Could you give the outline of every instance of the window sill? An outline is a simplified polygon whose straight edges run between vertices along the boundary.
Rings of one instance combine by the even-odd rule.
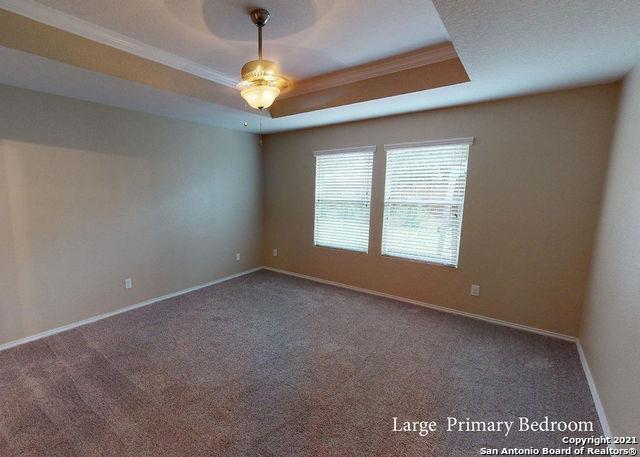
[[[384,254],[380,254],[380,257],[384,259],[406,261],[424,265],[439,267],[456,270],[459,269],[459,265],[450,265],[429,261],[414,259],[403,257]]]
[[[367,251],[362,251],[345,248],[334,247],[330,246],[318,245],[314,244],[313,247],[316,248],[324,249],[333,251],[344,252],[352,253],[357,254],[367,255],[370,253]]]

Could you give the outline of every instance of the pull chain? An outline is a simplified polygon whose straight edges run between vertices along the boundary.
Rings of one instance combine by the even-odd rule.
[[[246,127],[248,126],[248,123],[246,115],[246,104],[243,100],[243,116],[244,120],[243,124],[245,128]]]

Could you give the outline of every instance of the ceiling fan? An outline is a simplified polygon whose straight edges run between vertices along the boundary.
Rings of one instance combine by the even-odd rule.
[[[275,62],[263,59],[262,46],[262,29],[266,24],[270,17],[270,13],[265,9],[259,8],[251,11],[250,15],[252,22],[258,27],[258,60],[253,60],[244,64],[241,71],[241,76],[242,80],[237,86],[241,91],[241,95],[248,104],[252,107],[259,110],[270,107],[283,89],[287,88],[290,84],[289,80],[282,76],[278,66]]]

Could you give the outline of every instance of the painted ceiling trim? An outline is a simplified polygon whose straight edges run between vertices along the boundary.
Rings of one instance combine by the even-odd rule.
[[[136,40],[121,34],[59,11],[31,0],[0,0],[0,8],[7,10],[45,24],[123,51],[217,83],[229,87],[235,87],[238,81],[237,79],[225,74],[174,54]]]
[[[0,46],[35,55],[76,67],[148,86],[157,89],[236,109],[242,109],[242,102],[235,89],[175,68],[127,52],[105,44],[100,43],[73,33],[0,8]]]
[[[457,58],[458,56],[452,43],[448,42],[393,56],[383,59],[321,75],[295,82],[292,89],[282,94],[280,98],[283,99],[342,86],[357,82],[388,75],[394,73],[417,68]]]
[[[460,59],[456,57],[450,59],[383,75],[327,88],[303,94],[298,94],[285,98],[277,99],[270,108],[271,115],[275,118],[288,116],[374,100],[448,86],[466,83],[470,81],[469,77]]]

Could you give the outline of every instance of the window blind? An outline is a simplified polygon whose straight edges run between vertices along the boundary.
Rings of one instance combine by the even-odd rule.
[[[384,216],[382,242],[382,255],[392,256],[457,267],[462,223],[469,147],[473,139],[466,139],[406,145],[394,145],[384,146],[387,153]]]
[[[373,158],[375,147],[315,152],[316,163],[315,212],[314,245],[364,252],[368,252],[370,210]]]

